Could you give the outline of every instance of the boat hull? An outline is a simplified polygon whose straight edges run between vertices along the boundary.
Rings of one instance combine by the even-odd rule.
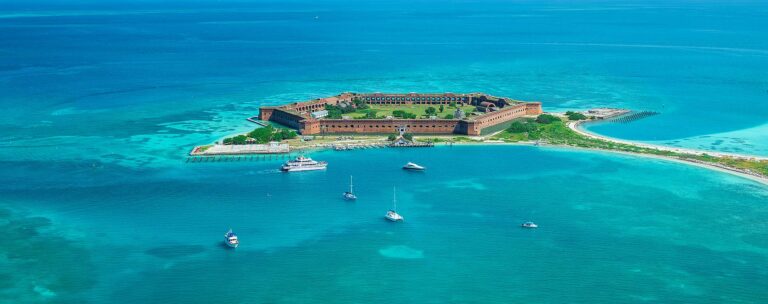
[[[328,167],[325,165],[321,166],[305,167],[281,167],[281,171],[286,172],[292,172],[311,171],[324,170]]]
[[[404,170],[413,171],[423,171],[426,169],[424,168],[417,168],[407,167],[403,167]]]

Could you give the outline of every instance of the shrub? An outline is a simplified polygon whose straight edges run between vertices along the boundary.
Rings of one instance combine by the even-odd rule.
[[[569,120],[583,120],[587,119],[587,116],[581,113],[577,112],[567,111],[566,114]]]
[[[452,114],[447,114],[446,116],[445,114],[445,119],[453,119],[454,117],[454,115]]]
[[[535,131],[537,127],[535,123],[526,123],[518,121],[514,121],[507,129],[507,131],[511,133],[523,133]]]
[[[548,114],[541,114],[536,118],[536,122],[538,123],[545,124],[549,124],[553,122],[560,121],[561,121],[561,119],[555,116]]]
[[[412,119],[413,119],[417,118],[416,114],[415,114],[401,110],[396,110],[392,112],[392,115],[397,118]]]

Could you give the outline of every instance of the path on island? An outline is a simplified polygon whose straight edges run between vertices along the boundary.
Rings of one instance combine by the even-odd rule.
[[[633,145],[639,147],[654,149],[679,153],[698,155],[706,154],[711,156],[720,157],[727,157],[743,159],[760,160],[768,160],[768,157],[735,154],[701,150],[680,148],[675,147],[642,143],[612,138],[589,132],[579,127],[584,121],[572,121],[567,124],[570,129],[577,133],[587,137],[621,144]]]

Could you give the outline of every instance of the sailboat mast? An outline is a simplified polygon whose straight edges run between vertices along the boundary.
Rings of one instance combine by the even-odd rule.
[[[393,187],[393,211],[397,212],[396,211],[396,189],[397,188]]]

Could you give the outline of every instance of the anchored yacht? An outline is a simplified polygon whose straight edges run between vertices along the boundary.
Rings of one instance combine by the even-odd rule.
[[[530,222],[530,221],[522,224],[521,227],[526,228],[532,229],[534,228],[538,228],[538,225],[533,222]]]
[[[296,159],[287,161],[280,169],[285,172],[302,171],[321,170],[325,170],[327,166],[327,162],[321,161],[315,161],[310,158],[302,156],[298,156]]]
[[[418,171],[422,171],[426,169],[425,167],[419,165],[412,162],[408,162],[407,164],[403,166],[403,169],[408,170]]]
[[[237,235],[231,230],[233,229],[229,229],[227,233],[226,233],[224,237],[226,245],[232,248],[237,248],[239,245],[239,241]]]

